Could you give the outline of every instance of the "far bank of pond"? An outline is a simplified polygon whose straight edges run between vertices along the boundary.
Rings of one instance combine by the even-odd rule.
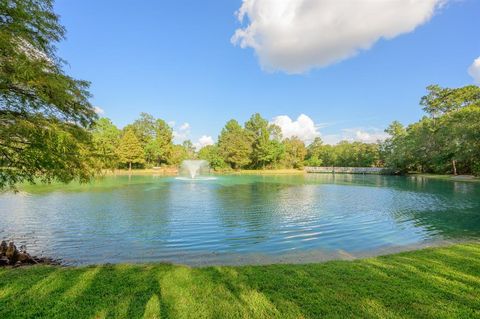
[[[307,173],[302,169],[276,169],[254,170],[246,170],[232,170],[216,171],[212,170],[211,174],[218,175],[301,175]],[[174,176],[178,175],[178,168],[174,167],[159,167],[161,168],[139,169],[132,169],[131,171],[122,169],[117,169],[113,171],[106,170],[102,173],[107,176],[140,175],[157,175]]]
[[[130,265],[126,264],[79,267],[38,266],[0,269],[0,318],[193,318],[335,318],[480,318],[480,244],[471,243],[422,250],[354,261],[334,261],[320,264],[193,268],[168,264]]]
[[[410,174],[407,176],[416,176],[422,178],[435,179],[440,180],[466,182],[475,182],[479,183],[480,181],[480,177],[471,175],[449,175],[429,174],[423,174],[417,173],[419,174]]]
[[[240,170],[212,171],[212,174],[217,175],[302,175],[308,173],[303,169],[244,169]],[[117,169],[113,171],[106,170],[102,173],[107,176],[142,175],[157,175],[174,176],[178,175],[178,167],[161,167],[154,169],[153,168],[147,169],[132,169],[131,171],[122,169]],[[405,176],[414,176],[426,178],[456,181],[475,182],[480,182],[480,178],[472,175],[459,175],[443,174],[445,175],[438,174],[416,173],[410,173]],[[332,174],[330,173],[318,173],[321,174]]]

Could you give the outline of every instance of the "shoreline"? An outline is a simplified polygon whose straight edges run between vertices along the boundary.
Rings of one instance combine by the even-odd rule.
[[[316,248],[318,249],[300,250],[279,254],[257,253],[230,253],[200,252],[196,254],[185,255],[183,258],[157,259],[140,258],[136,260],[129,260],[117,261],[113,260],[102,262],[80,262],[70,261],[56,257],[36,256],[32,257],[41,260],[46,260],[42,263],[14,265],[3,265],[4,268],[27,267],[42,265],[49,265],[53,266],[78,268],[112,265],[133,265],[140,266],[145,265],[168,264],[178,266],[194,268],[217,267],[233,267],[287,265],[304,265],[321,264],[329,262],[362,260],[372,258],[384,257],[401,253],[419,251],[425,249],[447,247],[457,245],[480,245],[480,239],[440,239],[428,240],[414,244],[396,245],[374,249],[354,252],[349,252],[342,249],[330,250]]]
[[[321,264],[329,262],[362,260],[372,258],[394,255],[399,253],[412,252],[430,248],[437,248],[446,247],[459,244],[480,244],[480,239],[453,239],[449,240],[443,239],[437,239],[435,240],[429,240],[415,244],[397,245],[375,249],[355,252],[348,252],[341,249],[331,250],[327,250],[318,248],[314,249],[294,251],[280,254],[256,253],[217,253],[213,252],[207,253],[200,253],[193,255],[175,260],[171,259],[152,261],[147,261],[143,260],[139,261],[131,260],[133,261],[114,262],[70,265],[74,267],[95,266],[107,264],[120,265],[124,264],[133,265],[156,264],[169,264],[194,268],[217,267],[232,267],[286,265],[302,265]]]
[[[429,179],[441,180],[450,181],[471,182],[475,183],[476,182],[480,182],[480,177],[477,177],[473,175],[461,175],[441,174],[434,174],[414,173],[410,173],[405,175],[405,176],[410,177],[417,177]]]
[[[261,170],[250,170],[242,170],[234,171],[236,170],[214,171],[212,169],[212,175],[303,175],[307,173],[302,169],[277,169],[267,170],[269,169]],[[149,175],[178,176],[178,168],[170,167],[171,168],[149,169],[133,169],[130,171],[122,169],[118,169],[114,171],[108,170],[103,170],[103,176],[108,176]]]
[[[246,170],[216,171],[212,171],[212,175],[226,176],[233,175],[231,176],[246,175],[298,175],[333,175],[333,173],[308,173],[303,169],[244,169]],[[167,168],[153,169],[132,169],[132,171],[121,169],[116,169],[115,171],[107,170],[103,171],[103,174],[98,177],[107,176],[126,176],[130,175],[135,176],[146,176],[150,175],[155,176],[178,176],[178,168],[172,167],[165,167]],[[439,174],[417,173],[410,173],[403,175],[394,175],[372,174],[367,175],[394,176],[418,177],[422,178],[451,181],[472,182],[480,182],[480,178],[473,175],[459,175],[455,176],[450,174]],[[344,173],[336,173],[343,175],[360,175],[362,174]]]

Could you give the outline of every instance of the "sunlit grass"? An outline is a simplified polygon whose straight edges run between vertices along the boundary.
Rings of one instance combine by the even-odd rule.
[[[323,317],[414,318],[469,318],[480,317],[480,245],[472,243],[429,249],[355,261],[334,261],[321,264],[194,268],[164,264],[130,265],[111,265],[84,267],[64,267],[42,266],[12,269],[0,269],[0,318],[318,318]]]

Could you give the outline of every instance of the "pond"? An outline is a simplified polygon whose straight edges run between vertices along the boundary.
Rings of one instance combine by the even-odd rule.
[[[32,254],[61,258],[68,264],[114,263],[123,262],[171,262],[195,265],[230,264],[257,264],[277,262],[310,262],[338,258],[346,259],[421,246],[444,241],[470,240],[480,238],[480,183],[458,182],[428,179],[417,177],[308,174],[284,176],[218,176],[214,179],[192,180],[158,176],[129,176],[106,177],[86,185],[72,184],[68,185],[24,186],[18,194],[6,193],[0,195],[0,238],[14,240],[19,245],[24,243]]]

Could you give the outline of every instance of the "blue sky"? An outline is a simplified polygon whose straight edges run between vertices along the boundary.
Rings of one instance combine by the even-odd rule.
[[[253,112],[259,112],[270,121],[282,114],[296,120],[299,115],[305,114],[314,122],[318,133],[330,143],[342,138],[376,137],[393,119],[408,124],[423,116],[418,102],[429,83],[455,87],[475,83],[466,70],[480,54],[480,0],[451,1],[437,9],[432,17],[421,23],[412,32],[402,32],[387,40],[381,37],[368,50],[361,50],[358,54],[332,62],[322,58],[322,52],[326,52],[316,32],[325,36],[327,31],[319,27],[308,32],[294,25],[287,30],[298,30],[300,38],[309,45],[312,41],[318,44],[305,52],[276,51],[266,44],[257,50],[232,44],[231,39],[237,29],[245,28],[255,20],[256,8],[246,13],[247,18],[242,25],[234,14],[242,5],[242,0],[112,1],[85,0],[79,1],[57,0],[55,8],[67,30],[67,40],[59,44],[59,55],[69,62],[66,71],[76,77],[91,81],[92,103],[104,110],[104,115],[121,127],[133,121],[142,111],[175,123],[174,128],[178,133],[177,141],[186,136],[195,142],[203,135],[216,137],[227,120],[234,118],[244,123]],[[309,63],[308,58],[315,62],[301,73],[293,72],[289,63]],[[350,17],[347,9],[337,13],[351,22],[355,18],[374,21],[376,16]],[[276,33],[265,28],[259,29],[266,43]],[[313,19],[322,19],[313,15],[315,8],[308,15]],[[341,38],[330,29],[333,39]],[[381,26],[376,32],[382,32],[386,27]],[[281,56],[282,62],[272,61]],[[411,12],[405,12],[407,18],[412,16]],[[318,8],[319,12],[325,12],[326,8]],[[301,122],[296,127],[301,129]]]

